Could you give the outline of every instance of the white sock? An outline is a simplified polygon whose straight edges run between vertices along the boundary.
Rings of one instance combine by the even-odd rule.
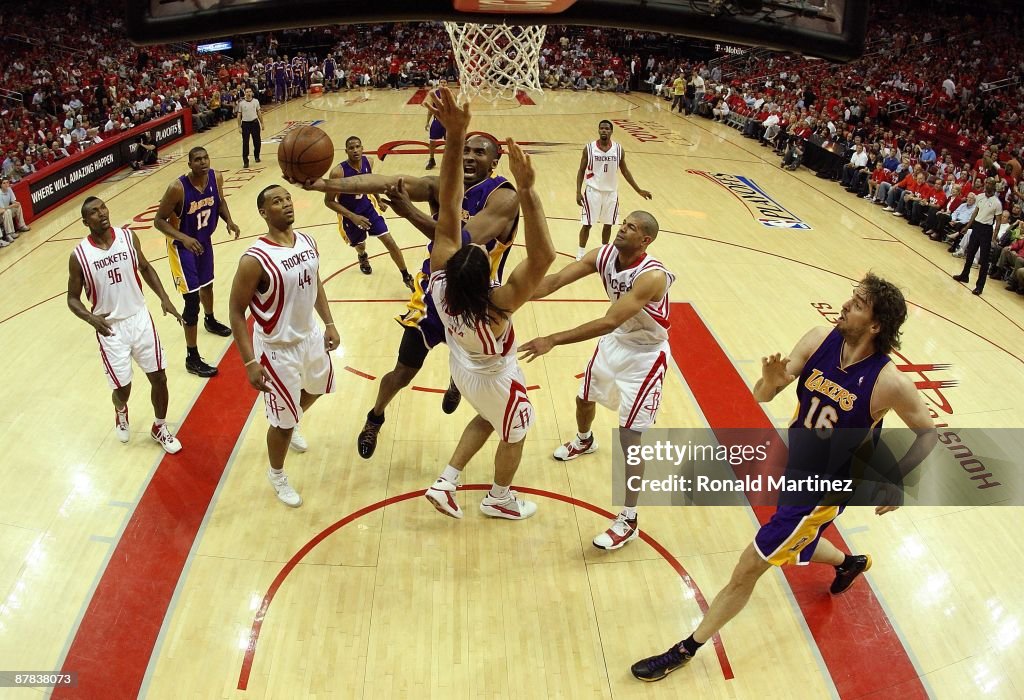
[[[636,507],[624,507],[622,512],[628,520],[635,520],[637,516]]]
[[[591,439],[592,435],[592,431],[587,431],[586,433],[578,432],[577,437],[580,442],[585,442]]]
[[[270,469],[271,473],[275,476],[280,476],[284,474],[284,470],[283,467],[280,469],[276,469],[271,466]]]
[[[462,472],[449,464],[445,468],[442,472],[439,478],[444,480],[452,484],[457,484],[461,473]]]
[[[159,418],[155,418],[154,423],[154,425],[158,427],[164,425],[166,421],[163,419]]]
[[[577,259],[581,259],[585,254],[586,252],[586,248],[582,247],[578,247]]]
[[[504,499],[508,497],[510,490],[510,486],[501,486],[495,483],[491,487],[489,494],[492,498],[499,499]]]

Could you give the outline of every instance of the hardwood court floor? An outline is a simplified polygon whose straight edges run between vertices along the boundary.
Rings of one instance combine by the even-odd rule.
[[[132,442],[123,446],[114,438],[108,394],[90,330],[64,308],[68,255],[84,231],[77,199],[34,223],[32,232],[0,253],[0,331],[7,409],[0,417],[0,477],[6,486],[0,520],[0,670],[81,670],[82,696],[118,698],[140,691],[151,698],[863,697],[1021,697],[1024,693],[1021,510],[1012,507],[908,508],[881,518],[856,508],[843,515],[837,528],[851,548],[872,553],[876,566],[845,598],[829,600],[819,571],[769,572],[746,610],[723,631],[720,655],[709,645],[690,666],[657,685],[636,683],[627,667],[689,632],[757,528],[750,508],[645,508],[640,516],[647,541],[607,554],[590,545],[611,511],[610,440],[616,417],[599,409],[595,430],[602,449],[592,456],[562,465],[549,454],[574,431],[573,396],[593,342],[563,347],[525,368],[538,415],[516,484],[540,491],[538,516],[523,523],[489,522],[476,510],[481,491],[462,491],[463,521],[444,519],[417,496],[442,469],[471,413],[441,414],[437,391],[447,383],[447,351],[432,352],[422,373],[391,405],[374,459],[360,460],[353,444],[381,376],[394,365],[405,289],[381,245],[370,243],[374,275],[361,276],[320,196],[295,190],[297,227],[318,238],[321,272],[343,342],[334,359],[339,391],[318,403],[302,423],[311,449],[288,457],[288,474],[305,501],[296,511],[279,504],[266,480],[265,421],[226,341],[200,331],[200,349],[210,361],[224,356],[221,376],[207,382],[185,374],[183,337],[172,320],[154,315],[169,359],[170,421],[182,427],[183,453],[167,460],[145,434],[152,416],[144,380],[131,400]],[[472,128],[531,143],[549,223],[564,265],[575,252],[579,213],[572,192],[581,150],[603,118],[613,119],[637,183],[655,194],[646,204],[623,182],[622,210],[649,209],[663,228],[651,251],[676,273],[676,365],[666,383],[659,427],[730,427],[728,415],[758,416],[749,394],[763,354],[788,351],[807,328],[829,321],[867,269],[899,282],[912,306],[899,363],[919,385],[941,421],[957,428],[1021,426],[1024,338],[1021,299],[990,283],[981,299],[950,279],[956,262],[904,222],[810,174],[783,172],[770,152],[721,125],[666,113],[665,103],[640,95],[549,93],[535,105],[477,106]],[[150,222],[167,182],[186,171],[187,148],[203,144],[224,176],[243,241],[216,233],[217,311],[222,320],[237,258],[263,227],[254,205],[257,191],[278,179],[274,143],[265,143],[263,162],[242,170],[237,130],[228,124],[163,150],[164,164],[143,175],[113,178],[89,191],[105,199],[117,224],[132,222],[165,285],[171,288],[162,239]],[[268,113],[265,141],[297,121],[322,120],[342,159],[344,138],[358,134],[369,152],[388,142],[424,139],[422,107],[407,104],[412,91],[334,94],[290,103]],[[520,341],[601,315],[607,304],[596,280],[589,279],[516,314]],[[795,230],[763,226],[738,197],[693,170],[747,177],[810,229]],[[411,268],[423,259],[422,239],[403,220],[388,220]],[[400,154],[375,163],[377,172],[423,174],[425,154]],[[155,553],[146,567],[103,578],[105,568],[126,564],[117,546]],[[784,427],[796,402],[791,389],[763,408],[772,424]],[[493,443],[469,466],[468,483],[490,482]],[[43,689],[3,690],[2,697],[38,697]],[[181,575],[164,555],[173,548],[186,564]],[[890,683],[896,657],[911,673]],[[96,639],[97,620],[119,635]]]

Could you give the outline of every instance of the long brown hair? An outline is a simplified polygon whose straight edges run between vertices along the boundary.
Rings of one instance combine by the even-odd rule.
[[[872,306],[872,317],[880,324],[880,330],[875,339],[876,351],[886,354],[900,349],[901,326],[907,319],[907,306],[902,292],[893,284],[869,272],[858,285],[866,294]]]
[[[477,245],[465,245],[446,262],[445,273],[447,281],[444,301],[447,313],[460,319],[467,326],[474,327],[481,322],[488,324],[508,317],[507,311],[495,305],[491,299],[491,290],[490,261],[486,252]]]

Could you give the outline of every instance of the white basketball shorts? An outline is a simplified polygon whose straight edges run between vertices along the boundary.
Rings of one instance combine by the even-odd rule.
[[[454,361],[450,363],[452,378],[460,391],[481,417],[488,421],[504,442],[515,443],[523,440],[534,419],[534,409],[527,395],[525,377],[516,361],[499,374],[484,374],[472,372]]]
[[[133,378],[132,358],[145,374],[165,369],[164,351],[151,316],[146,307],[142,309],[131,317],[110,323],[114,334],[110,336],[104,336],[97,333],[101,359],[109,385],[112,390],[121,388],[131,383]]]
[[[585,225],[593,225],[599,223],[618,225],[618,201],[617,192],[604,192],[584,187],[583,204],[581,215],[581,223]]]
[[[616,340],[613,333],[602,337],[585,371],[578,396],[585,401],[597,402],[611,410],[618,410],[620,427],[642,432],[654,424],[661,403],[663,382],[671,352],[667,342],[652,346],[629,346]]]
[[[263,393],[267,419],[272,426],[284,429],[295,428],[302,416],[302,409],[300,405],[301,393],[304,389],[308,394],[319,395],[335,392],[335,385],[333,367],[330,356],[325,349],[322,331],[315,325],[315,330],[303,340],[293,345],[275,345],[264,343],[259,333],[254,333],[253,342],[255,355],[270,377],[269,384],[271,391]]]

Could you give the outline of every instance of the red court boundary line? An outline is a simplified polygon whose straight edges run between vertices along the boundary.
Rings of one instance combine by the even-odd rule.
[[[209,379],[177,433],[184,447],[177,455],[165,455],[145,489],[113,551],[87,607],[62,666],[62,673],[78,673],[78,686],[73,689],[55,689],[51,698],[120,698],[137,697],[168,608],[190,552],[232,452],[259,395],[248,387],[247,376],[237,347],[232,343],[219,365],[219,376]],[[135,433],[133,440],[150,440],[143,434]]]
[[[862,581],[838,599],[827,592],[832,573],[828,566],[803,567],[787,566],[782,569],[840,697],[847,699],[894,692],[898,685],[900,698],[928,698],[927,692],[907,652],[872,589]],[[768,429],[774,427],[718,343],[691,304],[671,304],[671,326],[669,337],[674,359],[713,431],[721,437],[738,427]],[[843,551],[850,550],[835,527],[826,530],[825,537]],[[773,508],[761,506],[753,509],[758,521],[763,524],[772,516]]]
[[[263,622],[278,591],[294,568],[320,543],[342,527],[366,515],[384,507],[422,496],[422,489],[384,499],[353,512],[323,530],[312,538],[290,558],[271,583],[255,616],[240,671],[237,689],[246,691]],[[689,588],[702,612],[706,612],[708,608],[707,601],[693,579],[667,549],[642,529],[639,537],[659,553],[680,577],[685,585]],[[589,503],[572,497],[545,490],[516,486],[517,491],[548,498],[583,508],[607,519],[613,519],[615,515]],[[726,681],[735,677],[720,638],[716,635],[713,639],[713,644]],[[471,484],[458,487],[460,491],[482,491],[490,489],[491,484]]]

